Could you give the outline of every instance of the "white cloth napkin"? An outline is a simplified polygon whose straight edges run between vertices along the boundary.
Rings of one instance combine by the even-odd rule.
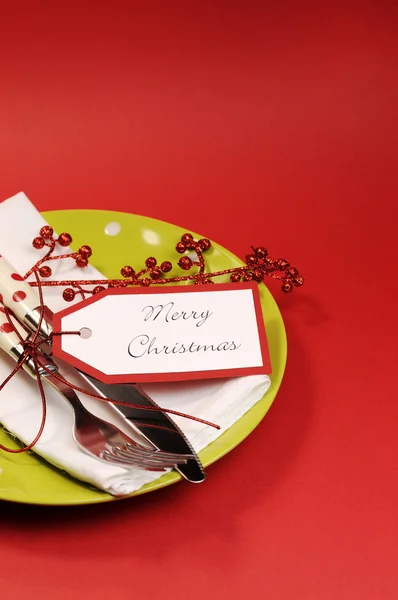
[[[191,442],[196,451],[200,451],[217,438],[263,397],[270,385],[269,376],[250,376],[239,378],[155,384],[145,384],[144,388],[160,406],[191,414],[221,425],[221,431],[178,416],[175,420]],[[72,438],[72,409],[51,386],[46,386],[47,420],[43,434],[35,447],[35,451],[49,462],[66,471],[78,479],[87,482],[115,496],[128,495],[162,475],[139,469],[127,469],[106,464],[82,452]],[[24,193],[20,193],[0,204],[0,253],[21,273],[25,273],[45,252],[32,249],[32,242],[45,222]],[[36,382],[23,373],[19,371],[0,394],[0,422],[25,443],[31,442],[37,433],[41,419],[41,401]],[[71,259],[53,263],[53,278],[80,279],[82,274]],[[81,395],[81,399],[92,412],[123,427],[106,404]],[[44,300],[54,312],[66,307],[60,289],[44,288]],[[15,364],[5,353],[0,353],[0,383],[9,373]],[[91,266],[85,269],[84,277],[97,279],[103,276]],[[62,371],[71,379],[71,371]],[[63,254],[68,249],[61,249]]]

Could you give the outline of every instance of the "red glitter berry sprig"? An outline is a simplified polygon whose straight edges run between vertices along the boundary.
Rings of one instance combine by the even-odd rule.
[[[36,271],[44,280],[39,281],[41,286],[64,286],[63,297],[65,301],[73,301],[78,294],[82,299],[89,295],[95,295],[109,288],[136,286],[148,287],[152,284],[165,284],[185,282],[191,282],[196,285],[212,284],[214,278],[229,275],[230,281],[234,283],[253,281],[260,283],[267,277],[280,280],[282,284],[282,292],[291,293],[295,287],[301,287],[304,283],[304,277],[283,258],[276,259],[270,256],[265,247],[252,247],[252,252],[245,257],[245,265],[214,272],[206,272],[206,265],[203,254],[211,248],[211,241],[205,237],[196,241],[191,233],[184,233],[175,246],[176,253],[184,255],[177,260],[177,266],[187,274],[181,275],[165,276],[173,270],[173,264],[168,260],[160,262],[152,255],[145,260],[145,265],[139,272],[129,265],[120,268],[122,279],[80,280],[70,280],[56,281],[47,279],[52,276],[52,270],[45,262],[57,260],[73,259],[78,267],[83,269],[87,267],[93,252],[90,246],[84,245],[76,252],[65,254],[53,254],[57,246],[67,247],[73,242],[70,233],[62,233],[55,239],[53,229],[49,226],[43,226],[40,231],[40,235],[33,240],[33,248],[40,250],[46,247],[49,251],[25,274],[24,279]],[[31,286],[37,286],[38,282],[32,282]]]

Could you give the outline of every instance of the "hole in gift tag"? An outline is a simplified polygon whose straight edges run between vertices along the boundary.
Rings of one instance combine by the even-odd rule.
[[[92,335],[92,330],[88,328],[84,327],[82,328],[81,328],[79,332],[82,339],[89,339]]]
[[[105,234],[111,236],[115,236],[119,234],[121,230],[121,225],[117,222],[110,222],[112,223],[108,223],[105,227]]]

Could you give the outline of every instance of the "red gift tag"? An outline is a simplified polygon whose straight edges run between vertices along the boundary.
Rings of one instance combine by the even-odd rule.
[[[270,360],[259,295],[258,286],[253,283],[241,284],[219,284],[212,286],[186,286],[141,288],[110,288],[54,315],[54,331],[81,331],[82,335],[54,336],[53,355],[106,383],[113,383],[169,381],[240,376],[271,373]]]

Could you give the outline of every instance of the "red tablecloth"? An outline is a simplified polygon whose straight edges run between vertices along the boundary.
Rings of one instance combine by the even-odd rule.
[[[192,599],[241,597],[280,600],[372,599],[391,600],[398,598],[397,551],[397,316],[397,30],[397,11],[393,2],[358,3],[357,7],[253,2],[93,2],[15,3],[0,7],[0,198],[6,198],[23,189],[41,210],[84,207],[128,211],[169,221],[204,233],[243,257],[251,244],[264,245],[293,261],[308,279],[304,288],[286,298],[277,286],[271,286],[284,317],[289,341],[288,367],[280,392],[266,419],[238,449],[208,469],[208,481],[200,487],[180,484],[136,499],[103,505],[71,508],[44,508],[0,503],[0,586],[2,598],[96,598]]]

